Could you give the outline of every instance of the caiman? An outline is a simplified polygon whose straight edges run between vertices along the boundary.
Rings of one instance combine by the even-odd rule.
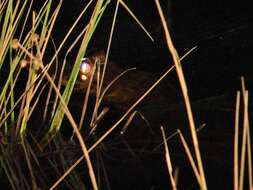
[[[132,105],[136,101],[156,82],[159,77],[157,75],[142,71],[133,69],[129,70],[117,80],[114,82],[106,93],[102,101],[108,105],[112,105],[115,107],[126,109]],[[176,90],[168,82],[165,78],[165,81],[163,81],[155,87],[155,88],[144,100],[141,107],[143,108],[143,105],[149,105],[148,108],[150,112],[159,111],[169,105],[169,103],[175,103],[174,101],[176,98]],[[90,80],[92,71],[94,67],[95,62],[100,65],[100,76],[101,76],[105,60],[105,55],[104,51],[97,51],[89,56],[88,58],[84,58],[81,64],[79,75],[75,85],[74,91],[81,93],[86,91]],[[109,61],[106,68],[105,75],[103,82],[103,86],[102,90],[106,88],[114,79],[126,70],[123,69],[113,62]],[[97,91],[97,77],[96,73],[98,69],[96,69],[93,79],[90,92],[91,96],[95,95]],[[63,79],[63,84],[67,84],[66,83],[68,79],[69,73],[65,73]],[[67,69],[65,70],[69,71],[72,69]]]
[[[188,124],[187,119],[186,110],[185,110],[181,95],[180,88],[173,87],[177,85],[170,84],[170,75],[153,89],[134,110],[138,111],[153,125],[175,125],[175,127],[181,126]],[[124,112],[132,105],[156,82],[160,76],[143,71],[135,70],[130,70],[120,77],[110,88],[106,93],[103,99],[103,103],[110,107],[116,108],[119,112]],[[105,60],[105,55],[104,51],[98,51],[83,59],[81,66],[79,75],[74,88],[75,93],[84,93],[87,89],[90,79],[92,70],[96,61],[101,66],[100,73],[102,73]],[[220,109],[227,106],[224,100],[225,96],[217,96],[219,97],[208,98],[196,101],[192,105],[193,111],[200,110],[212,111],[216,109]],[[104,89],[118,76],[125,70],[113,62],[109,61],[106,70],[102,89]],[[95,72],[90,92],[91,96],[95,97],[96,93],[96,72]],[[63,84],[66,84],[69,74],[67,72],[63,80]],[[69,72],[71,69],[67,69]],[[79,107],[80,103],[78,103]]]

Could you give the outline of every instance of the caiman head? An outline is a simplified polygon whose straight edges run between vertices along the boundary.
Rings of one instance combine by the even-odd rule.
[[[109,84],[110,86],[103,99],[108,103],[115,103],[124,104],[129,103],[130,99],[133,99],[133,96],[137,97],[135,90],[132,85],[133,81],[129,81],[129,75],[132,80],[132,74],[136,71],[131,71],[127,72],[123,75],[117,80],[113,83],[111,82],[126,70],[111,62],[107,64],[103,81],[102,92]],[[79,93],[86,92],[89,85],[91,79],[92,81],[90,91],[91,96],[96,95],[98,90],[97,85],[99,82],[101,85],[101,78],[102,74],[105,64],[105,51],[98,51],[85,58],[83,58],[78,75],[78,77],[75,84],[74,91]],[[62,82],[63,86],[67,84],[70,73],[72,69],[68,66],[64,75]]]
[[[76,81],[74,90],[78,92],[83,92],[87,90],[90,80],[92,80],[92,86],[91,91],[94,87],[94,85],[97,81],[97,72],[100,72],[101,74],[101,69],[103,69],[105,60],[105,55],[104,51],[99,51],[94,53],[88,57],[82,58],[82,60],[79,71],[77,80]],[[72,70],[73,65],[68,65],[65,70],[63,77],[62,84],[65,86],[67,84],[69,77],[70,73]],[[92,75],[94,69],[94,73],[92,77]],[[94,68],[95,66],[96,64],[96,68]]]

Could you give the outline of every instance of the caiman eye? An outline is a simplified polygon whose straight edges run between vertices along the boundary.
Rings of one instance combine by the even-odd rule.
[[[89,63],[88,64],[88,59],[87,58],[83,58],[82,61],[80,68],[81,73],[83,74],[87,74],[91,72],[91,67]]]
[[[83,58],[82,61],[80,68],[81,80],[87,80],[88,76],[91,71],[91,67],[89,63],[88,62],[88,58]]]

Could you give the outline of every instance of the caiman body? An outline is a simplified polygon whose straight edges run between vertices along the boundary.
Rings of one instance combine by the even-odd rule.
[[[105,94],[103,101],[107,104],[127,109],[129,107],[143,95],[156,81],[158,77],[152,74],[146,72],[140,71],[134,69],[126,72],[120,67],[112,62],[108,62],[105,73],[105,76],[103,82],[103,90],[117,77],[122,73],[125,72],[119,79],[114,82]],[[142,104],[149,104],[150,110],[158,108],[159,111],[161,107],[166,107],[167,103],[172,103],[175,98],[175,93],[172,89],[170,85],[162,82],[161,84],[158,84],[156,88],[145,97]],[[103,51],[100,51],[93,54],[86,59],[87,64],[89,64],[90,73],[95,63],[100,64],[100,75],[103,69],[105,59],[105,55]],[[87,90],[91,76],[90,74],[86,74],[85,80],[82,79],[82,74],[81,69],[77,80],[75,84],[74,92],[83,93]],[[94,74],[90,91],[90,96],[95,96],[97,92],[97,66],[96,71]],[[63,84],[66,84],[68,74],[64,74]]]

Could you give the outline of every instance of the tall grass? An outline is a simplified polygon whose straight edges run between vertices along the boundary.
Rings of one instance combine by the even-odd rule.
[[[186,84],[184,75],[183,71],[178,54],[173,44],[164,15],[161,8],[160,4],[158,0],[155,0],[161,20],[165,34],[167,45],[168,48],[172,56],[173,60],[177,73],[180,84],[182,91],[184,99],[188,117],[191,134],[194,147],[194,149],[197,161],[198,169],[200,176],[201,180],[199,185],[201,189],[206,190],[207,188],[205,176],[201,157],[197,135],[192,111],[189,97],[188,93],[187,84]]]
[[[159,1],[155,0],[165,34],[169,54],[173,57],[174,65],[170,68],[140,97],[118,119],[115,123],[88,147],[86,145],[86,140],[80,132],[84,123],[87,123],[86,118],[92,81],[96,77],[97,81],[95,102],[90,123],[89,123],[91,135],[109,109],[104,108],[100,113],[101,103],[106,93],[114,83],[132,69],[126,70],[109,83],[108,87],[104,87],[104,81],[108,59],[110,52],[119,6],[123,7],[133,19],[153,41],[152,37],[124,1],[118,0],[115,7],[110,34],[107,46],[104,66],[101,66],[99,58],[96,60],[85,96],[80,121],[76,122],[68,106],[78,76],[81,60],[85,56],[90,41],[104,14],[106,9],[110,4],[110,0],[89,1],[82,10],[58,47],[55,47],[55,51],[50,59],[45,59],[45,53],[50,45],[55,24],[63,4],[63,0],[59,0],[58,4],[53,7],[54,1],[46,0],[37,12],[33,11],[34,1],[24,1],[2,0],[0,4],[0,26],[1,30],[0,47],[0,73],[5,75],[1,81],[0,98],[0,147],[1,153],[0,157],[1,169],[6,176],[12,189],[37,189],[45,187],[54,189],[64,182],[69,189],[85,188],[86,181],[73,169],[85,158],[84,168],[87,172],[93,189],[99,189],[99,185],[90,155],[122,122],[128,119],[121,132],[123,133],[136,113],[135,108],[175,67],[179,79],[186,108],[194,150],[194,155],[190,150],[189,145],[180,130],[177,131],[197,181],[200,189],[208,189],[207,184],[200,151],[192,110],[181,62],[188,55],[197,48],[195,46],[180,59],[171,39]],[[247,177],[249,184],[248,189],[252,190],[252,169],[251,146],[248,106],[248,92],[242,79],[243,111],[243,122],[241,152],[239,152],[239,130],[240,92],[237,93],[235,120],[234,155],[234,190],[245,188],[244,182]],[[73,142],[73,138],[67,141],[63,140],[59,134],[63,126],[64,116],[68,120],[72,128],[73,134],[77,139],[82,151],[81,156],[68,160],[67,158],[71,152],[60,151]],[[44,120],[49,110],[49,116],[48,120],[49,126],[45,126],[38,139],[34,134],[34,130],[30,124],[31,118],[36,117],[35,111],[47,89],[46,111],[43,115]],[[56,65],[58,55],[68,39],[86,14],[87,10],[91,10],[92,14],[87,24],[82,29],[80,34],[69,47],[62,64]],[[177,177],[173,176],[174,170],[172,160],[173,155],[170,154],[164,129],[161,128],[170,183],[173,189],[177,189]],[[75,61],[68,80],[62,92],[62,80],[68,54],[76,47],[79,41],[81,41]],[[43,153],[47,156],[46,161],[54,171],[53,180],[48,176],[40,162]],[[24,79],[21,74],[24,69],[29,75]],[[52,76],[49,70],[53,67],[58,68]],[[24,85],[18,93],[20,79]],[[48,105],[53,98],[53,107]],[[246,161],[248,166],[245,171]],[[23,161],[25,166],[20,166]],[[58,79],[56,73],[60,73]],[[244,176],[247,170],[248,175]],[[71,177],[66,179],[67,175]]]
[[[29,129],[28,123],[45,88],[44,79],[48,80],[51,89],[53,89],[56,95],[54,106],[59,98],[57,109],[49,114],[53,116],[51,122],[51,126],[48,131],[49,133],[44,136],[41,144],[34,140],[41,152],[45,147],[44,142],[50,142],[51,136],[57,134],[61,127],[62,121],[65,114],[71,125],[79,141],[83,151],[84,157],[86,159],[89,173],[92,183],[93,189],[98,189],[96,179],[86,146],[77,126],[67,106],[69,100],[71,96],[79,71],[81,60],[84,56],[89,42],[106,8],[110,1],[98,0],[94,8],[92,16],[81,34],[69,49],[75,46],[76,42],[82,38],[82,42],[79,49],[73,68],[68,81],[65,85],[63,94],[60,93],[60,84],[56,85],[54,79],[49,75],[48,71],[53,64],[65,42],[77,25],[92,2],[91,0],[85,7],[65,37],[48,64],[44,64],[44,55],[50,40],[53,29],[63,2],[62,0],[58,4],[55,8],[52,8],[53,1],[49,0],[44,3],[38,13],[33,11],[33,1],[24,1],[23,3],[11,1],[5,1],[1,2],[1,26],[2,24],[0,47],[0,66],[1,72],[8,73],[8,77],[4,82],[0,97],[0,111],[1,134],[3,130],[3,141],[10,145],[20,138],[23,149],[23,152],[31,179],[31,187],[36,190],[38,186],[32,165],[33,160],[37,160],[36,154],[33,150],[28,148],[30,144],[26,140],[26,136]],[[16,175],[14,169],[17,165],[11,166],[7,158],[8,154],[2,145],[1,150],[4,156],[2,159],[2,165],[7,175],[13,189],[18,189],[18,180],[12,180]],[[17,81],[21,78],[20,73],[23,68],[28,68],[28,76],[23,93],[18,98],[14,92]],[[102,92],[103,79],[105,74],[105,65],[98,89],[97,101],[93,115],[97,115],[97,110],[108,87]],[[16,134],[13,142],[8,142],[8,137],[12,133]],[[28,186],[29,182],[25,178],[23,181],[23,187]],[[128,8],[128,10],[135,20],[138,20]],[[108,46],[106,61],[107,62],[110,46]],[[96,123],[98,118],[93,118],[93,122]],[[27,27],[29,22],[32,23],[30,28]],[[114,24],[117,13],[115,10]],[[110,40],[111,42],[113,30],[112,29]],[[127,9],[127,4],[122,3]],[[6,59],[8,54],[10,60]],[[84,106],[87,107],[87,100]],[[5,65],[9,63],[9,68]],[[82,115],[85,115],[85,110]]]
[[[24,1],[24,3],[12,1],[5,1],[1,2],[1,18],[0,22],[2,26],[0,45],[0,66],[1,72],[9,71],[7,79],[4,83],[1,92],[0,99],[1,121],[1,131],[4,131],[4,138],[9,137],[11,130],[11,125],[17,137],[20,137],[23,148],[26,161],[31,176],[33,190],[37,188],[36,182],[31,164],[31,155],[33,151],[27,149],[26,142],[24,138],[26,134],[29,119],[39,99],[35,99],[37,91],[40,90],[39,96],[43,90],[41,86],[44,76],[49,82],[60,101],[59,106],[54,117],[51,125],[59,129],[61,125],[59,119],[55,125],[55,118],[58,118],[57,113],[65,113],[75,131],[78,138],[87,162],[92,183],[94,189],[98,189],[96,180],[85,144],[74,120],[66,105],[73,89],[74,83],[77,77],[81,60],[85,53],[89,41],[98,23],[107,4],[102,7],[104,1],[98,1],[91,18],[76,60],[76,63],[70,77],[70,79],[62,96],[59,91],[53,80],[47,71],[53,62],[45,66],[43,62],[45,53],[47,48],[52,31],[63,1],[59,1],[58,5],[52,11],[52,1],[46,1],[38,13],[34,12],[31,8],[34,1]],[[14,91],[16,82],[19,77],[20,71],[23,67],[27,67],[29,72],[23,95],[14,103],[16,99]],[[18,31],[18,27],[22,28],[22,24],[26,25],[26,21],[31,18],[32,25],[26,34],[24,38],[22,36],[24,30]],[[8,169],[4,166],[6,174],[11,167],[10,164]],[[19,188],[13,183],[11,183],[14,189]],[[9,63],[9,68],[2,65],[6,66],[6,62]],[[12,48],[17,51],[13,54]],[[6,166],[9,165],[3,162],[1,163]],[[11,182],[11,175],[8,175]],[[16,109],[18,110],[15,118]],[[6,58],[9,54],[9,60]],[[56,51],[58,52],[62,46]],[[63,109],[63,112],[58,111]],[[56,54],[52,60],[57,56]],[[17,109],[18,104],[20,108]]]

